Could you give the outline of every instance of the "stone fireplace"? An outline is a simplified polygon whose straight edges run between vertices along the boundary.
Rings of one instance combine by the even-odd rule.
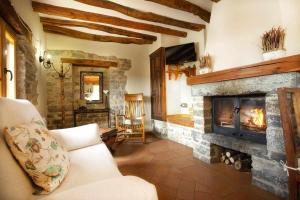
[[[252,183],[264,189],[272,192],[282,197],[287,197],[287,176],[279,162],[285,159],[285,154],[283,134],[281,123],[278,101],[278,97],[276,92],[277,88],[286,87],[300,87],[300,73],[286,73],[233,80],[218,82],[193,85],[192,89],[194,112],[195,128],[192,134],[194,145],[194,156],[205,162],[212,163],[217,161],[213,154],[219,146],[242,152],[251,155],[252,161]],[[220,107],[226,114],[220,113],[216,115],[214,106]],[[224,96],[221,98],[215,96],[217,96]]]
[[[300,87],[300,73],[296,72],[290,72],[284,73],[246,78],[207,83],[196,84],[192,85],[194,128],[181,126],[167,122],[153,120],[153,127],[154,131],[159,137],[166,138],[193,148],[194,157],[208,163],[219,162],[220,158],[217,155],[220,147],[234,150],[251,155],[252,165],[251,175],[253,184],[282,197],[287,197],[288,193],[287,186],[287,182],[288,178],[281,165],[279,160],[285,160],[285,153],[283,133],[278,102],[278,97],[276,92],[277,88],[286,87]],[[222,110],[216,116],[216,109]],[[224,116],[222,112],[226,113]]]

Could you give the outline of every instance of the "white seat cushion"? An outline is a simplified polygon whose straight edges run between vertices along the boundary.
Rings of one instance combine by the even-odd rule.
[[[86,147],[91,146],[97,144],[101,142],[100,135],[99,127],[95,122],[94,124],[90,124],[82,126],[71,128],[52,130],[51,129],[51,134],[64,144],[64,147],[69,151]]]
[[[156,191],[155,186],[137,177],[129,176],[122,176],[115,178],[108,179],[101,181],[95,182],[58,193],[51,195],[41,199],[44,200],[65,200],[69,199],[76,200],[156,200],[158,199]]]
[[[115,161],[104,143],[96,145],[76,150],[69,152],[70,162],[70,168],[67,176],[59,188],[58,188],[52,193],[50,195],[56,194],[76,187],[98,181],[113,178],[122,176],[116,165]],[[40,198],[38,195],[36,198]]]

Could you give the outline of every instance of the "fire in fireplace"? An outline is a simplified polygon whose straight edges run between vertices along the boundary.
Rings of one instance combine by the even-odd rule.
[[[213,132],[217,133],[249,140],[260,143],[266,143],[266,122],[265,101],[265,97],[262,95],[253,95],[251,96],[237,96],[215,97],[213,99]]]

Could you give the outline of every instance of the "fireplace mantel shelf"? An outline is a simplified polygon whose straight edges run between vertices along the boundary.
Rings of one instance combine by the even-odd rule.
[[[292,72],[300,72],[300,53],[299,55],[291,56],[274,60],[257,63],[255,64],[238,67],[226,70],[218,71],[201,75],[194,76],[187,78],[187,85],[194,85],[201,84],[218,82],[246,78],[262,76],[276,74]]]

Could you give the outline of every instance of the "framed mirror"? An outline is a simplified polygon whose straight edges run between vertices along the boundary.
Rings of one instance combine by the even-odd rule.
[[[80,98],[84,100],[86,100],[87,103],[103,103],[103,73],[101,72],[80,72]]]

